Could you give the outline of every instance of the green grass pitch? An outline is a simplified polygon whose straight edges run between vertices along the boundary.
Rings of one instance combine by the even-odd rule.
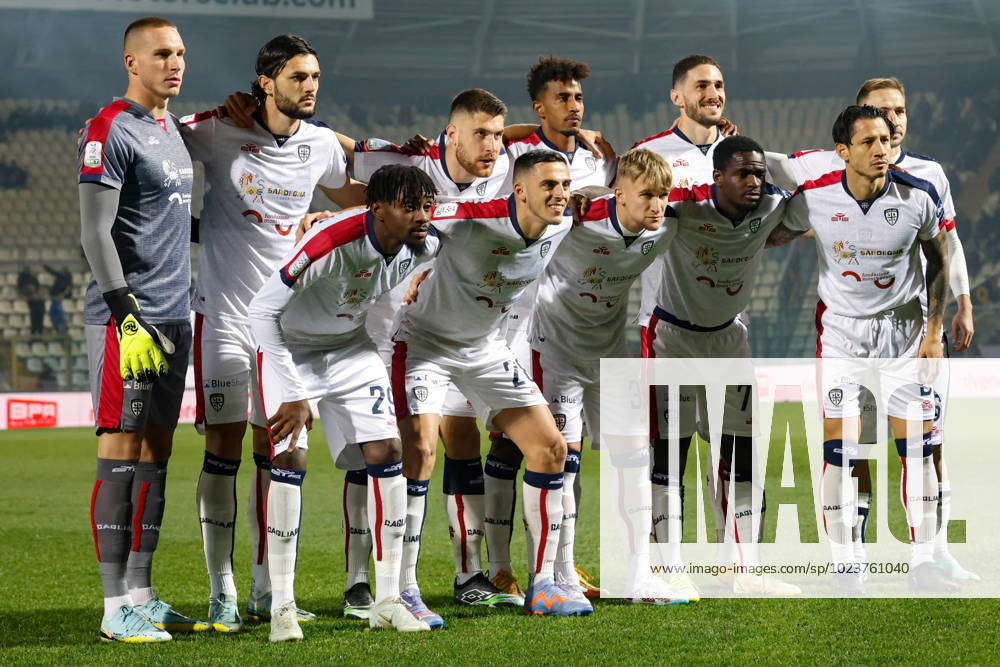
[[[310,470],[304,488],[304,514],[296,590],[300,606],[320,614],[320,621],[304,625],[304,643],[270,645],[266,626],[251,627],[238,635],[177,635],[173,643],[149,646],[113,645],[98,641],[101,595],[89,525],[88,505],[94,473],[95,439],[89,429],[4,432],[0,437],[7,467],[0,488],[3,522],[0,543],[0,663],[116,663],[125,662],[203,664],[315,663],[319,662],[437,664],[589,664],[593,663],[778,661],[783,663],[996,662],[995,643],[1000,607],[996,600],[704,600],[698,604],[657,608],[599,601],[594,615],[584,618],[526,617],[512,610],[492,611],[455,607],[451,601],[452,563],[438,475],[432,483],[420,573],[425,600],[447,620],[443,631],[413,635],[368,631],[366,623],[341,617],[344,560],[340,527],[342,474],[333,470],[320,428],[313,430]],[[162,597],[189,615],[206,616],[208,588],[195,505],[195,490],[202,459],[203,444],[190,425],[178,427],[168,485],[168,502],[160,544],[154,563],[154,582]],[[588,569],[598,569],[597,455],[584,455],[582,472],[585,491],[578,530],[578,561]],[[249,551],[244,510],[240,510],[234,563],[242,608],[249,583]],[[238,479],[240,503],[246,498],[252,463],[248,454]],[[512,550],[516,563],[523,562],[523,538],[518,528]]]

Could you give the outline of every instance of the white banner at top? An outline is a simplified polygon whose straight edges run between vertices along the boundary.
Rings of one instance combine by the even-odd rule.
[[[37,9],[128,12],[146,15],[177,14],[220,15],[255,17],[278,17],[356,20],[371,20],[374,16],[374,0],[31,0],[30,4],[22,0],[0,0],[0,8]]]

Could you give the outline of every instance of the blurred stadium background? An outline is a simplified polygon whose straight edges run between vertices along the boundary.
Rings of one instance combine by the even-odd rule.
[[[77,11],[34,8],[37,4],[0,0],[0,114],[0,392],[83,390],[88,386],[82,322],[83,293],[91,276],[80,249],[76,170],[76,135],[81,123],[126,88],[119,50],[125,24],[161,6],[179,26],[189,52],[182,96],[170,104],[177,115],[214,107],[230,92],[249,88],[257,49],[272,36],[289,31],[305,36],[318,49],[324,71],[317,118],[353,138],[381,137],[398,143],[418,132],[431,137],[443,129],[451,97],[464,87],[487,87],[511,106],[510,122],[535,122],[524,86],[525,71],[541,55],[552,54],[587,61],[594,73],[584,84],[587,107],[584,126],[602,130],[619,152],[670,126],[677,114],[668,99],[672,63],[691,52],[707,53],[721,62],[728,86],[727,117],[768,149],[787,152],[831,146],[830,127],[838,111],[853,101],[858,84],[871,76],[898,75],[907,87],[910,124],[905,147],[941,160],[950,179],[973,287],[977,333],[970,356],[998,356],[1000,345],[1000,229],[994,227],[1000,206],[1000,80],[995,76],[1000,55],[1000,4],[991,0],[874,0],[837,3],[791,0],[756,3],[722,0],[688,3],[635,0],[482,1],[332,0],[325,3],[373,13],[372,19],[311,19],[293,6],[325,2],[291,3],[284,16],[259,18],[233,0],[228,15],[185,15],[182,3],[151,0],[41,1],[36,6],[79,7]],[[765,357],[808,357],[814,353],[815,251],[810,240],[768,252],[751,307],[754,355]],[[331,206],[321,194],[312,202],[317,209]]]

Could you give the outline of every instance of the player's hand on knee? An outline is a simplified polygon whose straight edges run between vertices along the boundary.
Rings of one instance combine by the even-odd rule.
[[[295,449],[296,443],[303,427],[309,430],[312,426],[312,412],[308,400],[303,400],[283,402],[272,417],[268,419],[268,427],[273,442],[280,442],[289,435],[293,435],[289,447],[289,451]]]
[[[246,92],[238,91],[229,95],[220,111],[224,110],[236,126],[246,129],[252,127],[253,123],[253,113],[257,110],[258,104],[256,98]]]
[[[306,233],[311,229],[315,222],[333,216],[335,212],[327,210],[319,212],[307,213],[300,221],[296,231],[295,243],[298,243]]]
[[[420,155],[426,153],[433,145],[430,139],[418,133],[409,139],[400,146],[401,152],[407,155]]]

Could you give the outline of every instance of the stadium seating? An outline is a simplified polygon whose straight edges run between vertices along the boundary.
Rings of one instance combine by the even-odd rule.
[[[19,378],[34,385],[79,389],[86,387],[86,362],[83,354],[82,297],[90,276],[80,250],[76,182],[77,130],[83,119],[95,113],[96,106],[72,100],[0,99],[0,224],[0,341],[15,341],[13,355],[0,346],[0,377],[12,378],[12,364],[17,366]],[[952,182],[963,238],[977,240],[966,244],[972,284],[992,291],[1000,280],[1000,264],[989,252],[1000,240],[1000,229],[992,222],[1000,208],[1000,145],[995,138],[1000,116],[1000,103],[1000,88],[975,99],[963,98],[958,104],[934,93],[910,92],[911,124],[907,147],[942,158]],[[749,312],[753,322],[752,344],[756,356],[810,356],[814,353],[815,253],[810,245],[799,243],[767,252]],[[833,118],[842,101],[838,98],[731,100],[726,115],[739,125],[740,132],[758,140],[766,148],[785,152],[827,146]],[[342,133],[356,138],[379,137],[400,142],[419,132],[432,137],[446,125],[447,117],[408,105],[364,106],[322,103],[319,118]],[[62,301],[69,326],[66,339],[50,333],[35,341],[31,338],[27,305],[16,291],[16,276],[24,266],[34,269],[44,289],[51,283],[41,264],[69,267],[73,272],[73,296]],[[588,111],[586,126],[600,129],[620,152],[642,138],[661,132],[672,124],[677,114],[670,104],[661,101],[638,112],[624,105]],[[510,122],[535,122],[527,104],[510,107]],[[1000,344],[1000,327],[977,328],[982,345]],[[171,107],[178,115],[203,110],[216,103],[178,102]],[[313,199],[315,207],[329,207],[322,194]],[[45,330],[51,332],[46,300]],[[634,330],[630,329],[630,344],[637,345]],[[638,288],[630,296],[637,309]],[[963,122],[954,123],[955,108]]]

